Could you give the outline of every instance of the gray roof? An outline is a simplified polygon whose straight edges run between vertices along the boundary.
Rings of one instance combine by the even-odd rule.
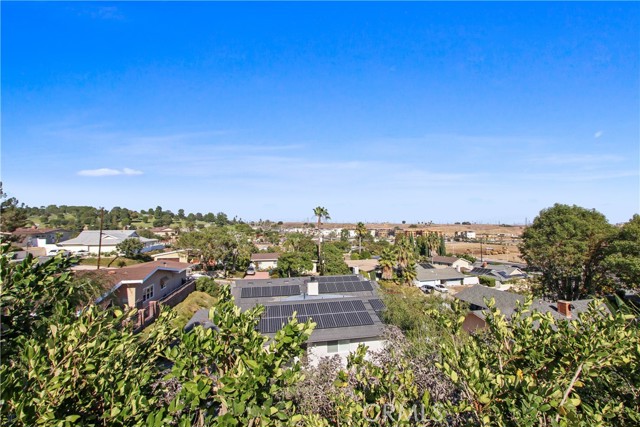
[[[433,263],[448,264],[452,264],[460,260],[464,260],[465,262],[469,262],[469,261],[462,258],[445,256],[440,256],[436,255],[431,257]]]
[[[474,267],[469,273],[473,275],[494,277],[498,280],[503,281],[511,279],[527,277],[526,273],[522,272],[518,267],[509,266],[505,265],[488,265],[485,267]]]
[[[344,301],[362,301],[373,322],[373,325],[367,325],[318,329],[314,330],[308,342],[320,342],[353,339],[373,338],[382,336],[383,324],[369,301],[373,299],[378,299],[377,284],[373,283],[373,291],[350,292],[342,294],[321,294],[310,297],[307,293],[307,285],[311,277],[296,277],[294,278],[264,279],[252,279],[236,280],[235,285],[232,290],[236,305],[240,307],[243,311],[254,307],[259,304],[266,306],[284,305],[293,303],[300,304],[310,304],[319,302]],[[242,289],[263,286],[286,286],[296,285],[300,286],[300,293],[296,295],[249,298],[241,298]],[[276,335],[268,332],[267,337]],[[360,277],[361,282],[367,280]]]
[[[501,291],[481,285],[475,285],[457,293],[455,297],[470,304],[486,309],[487,305],[485,299],[489,300],[493,298],[495,302],[495,307],[499,309],[505,316],[510,317],[515,311],[518,301],[522,304],[526,300],[525,296],[505,291]],[[534,300],[530,308],[531,312],[535,310],[542,313],[551,313],[555,319],[568,319],[558,312],[557,302],[541,300]],[[587,311],[592,299],[570,301],[571,305],[572,318],[576,318],[574,315]]]
[[[218,330],[218,329],[209,318],[209,309],[204,308],[198,310],[187,323],[184,328],[185,332],[189,332],[197,326],[202,326],[206,329],[211,329]]]
[[[453,268],[425,268],[420,265],[416,265],[417,275],[417,279],[422,282],[426,281],[447,280],[456,280],[463,279],[466,275]]]
[[[102,245],[116,245],[129,238],[138,238],[142,243],[157,242],[157,239],[150,239],[139,236],[135,230],[102,230]],[[73,245],[98,246],[99,244],[99,240],[100,230],[84,230],[75,238],[57,244],[61,246]]]

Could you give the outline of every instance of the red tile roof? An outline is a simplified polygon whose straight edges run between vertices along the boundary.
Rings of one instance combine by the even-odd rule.
[[[278,259],[280,255],[279,253],[255,253],[251,255],[251,261],[273,261],[278,260]]]
[[[108,269],[84,271],[78,271],[76,274],[80,277],[89,277],[105,283],[109,288],[123,281],[141,281],[151,274],[157,269],[168,269],[181,271],[191,266],[192,264],[173,261],[161,260],[134,265],[116,269]]]

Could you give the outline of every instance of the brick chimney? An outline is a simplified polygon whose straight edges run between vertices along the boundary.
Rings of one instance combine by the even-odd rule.
[[[572,318],[571,309],[571,304],[569,301],[559,300],[557,302],[557,306],[558,312],[568,318]]]

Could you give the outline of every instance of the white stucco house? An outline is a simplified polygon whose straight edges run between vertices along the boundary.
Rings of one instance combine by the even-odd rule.
[[[467,276],[456,269],[451,267],[439,268],[433,268],[428,264],[419,264],[416,266],[417,274],[417,278],[415,282],[416,286],[433,285],[441,284],[445,286],[470,285],[479,283],[478,278],[474,276]]]
[[[251,255],[251,262],[254,266],[256,270],[261,271],[266,271],[271,270],[277,268],[277,264],[280,254],[278,253],[255,253]]]
[[[117,251],[116,246],[120,243],[129,238],[134,238],[140,240],[143,244],[142,253],[158,249],[162,249],[164,245],[160,244],[157,239],[150,239],[139,236],[135,230],[103,230],[100,238],[100,230],[84,230],[77,237],[63,242],[58,243],[58,246],[73,253],[80,251],[86,251],[93,254],[97,254],[99,250],[103,254]]]
[[[460,269],[473,270],[473,264],[469,261],[463,258],[442,256],[435,255],[431,257],[431,263],[435,268],[439,268],[450,267],[455,269],[459,271]]]

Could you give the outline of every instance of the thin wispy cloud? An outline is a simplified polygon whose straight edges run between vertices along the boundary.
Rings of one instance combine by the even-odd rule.
[[[601,137],[604,133],[603,131],[598,131],[594,134],[594,138],[597,139]]]
[[[124,15],[120,9],[116,6],[108,5],[110,6],[94,5],[84,5],[84,7],[76,8],[78,15],[83,16],[88,16],[93,19],[110,20],[115,20],[119,21],[124,19]]]
[[[624,156],[616,155],[590,154],[576,154],[571,153],[567,154],[556,154],[534,158],[533,161],[540,164],[555,165],[587,165],[596,164],[603,165],[603,164],[620,162],[625,160]]]
[[[143,173],[142,171],[129,168],[118,169],[106,168],[100,168],[96,169],[79,170],[76,174],[80,176],[94,177],[117,176],[129,176],[142,175]]]

